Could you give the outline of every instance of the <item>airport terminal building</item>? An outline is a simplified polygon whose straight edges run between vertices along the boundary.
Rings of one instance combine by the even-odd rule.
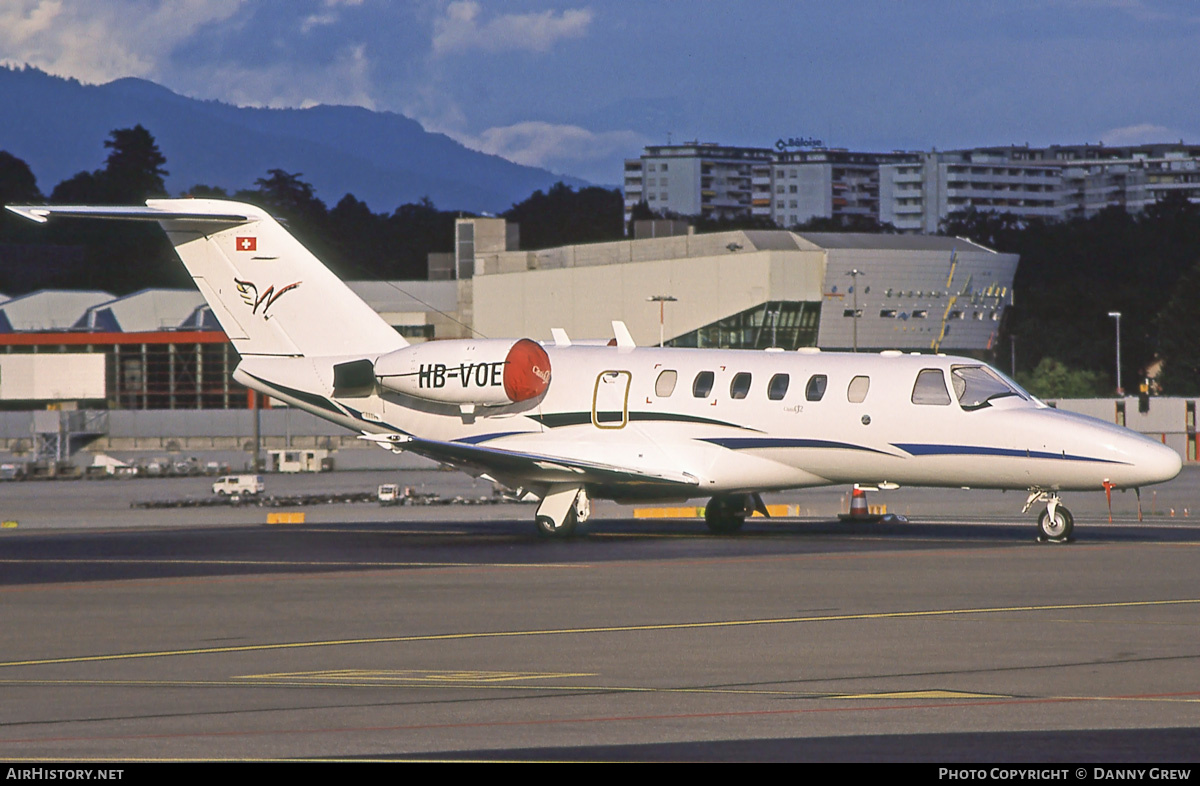
[[[888,349],[985,355],[996,342],[1006,306],[1010,304],[1018,256],[998,253],[962,238],[904,235],[798,233],[781,230],[743,230],[703,234],[683,234],[529,251],[514,250],[500,240],[507,235],[494,225],[503,219],[460,219],[456,231],[477,238],[471,246],[460,243],[459,270],[472,270],[471,280],[459,279],[471,296],[471,327],[483,335],[549,338],[551,328],[564,328],[572,338],[611,338],[613,320],[624,321],[638,345],[663,343],[674,346],[761,349],[769,347],[876,351]],[[489,245],[478,238],[495,238]]]

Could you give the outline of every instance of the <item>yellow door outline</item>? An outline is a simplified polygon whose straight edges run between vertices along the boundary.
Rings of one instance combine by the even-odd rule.
[[[628,421],[628,402],[631,383],[631,373],[624,370],[607,370],[600,373],[597,377],[594,385],[591,417],[593,425],[598,428],[612,430],[624,428]],[[621,378],[623,378],[623,390],[619,391],[621,403],[620,421],[613,421],[612,416],[616,413],[609,409],[599,410],[599,395],[602,385],[622,385]],[[612,391],[608,391],[610,395],[606,395],[606,403],[611,400]]]

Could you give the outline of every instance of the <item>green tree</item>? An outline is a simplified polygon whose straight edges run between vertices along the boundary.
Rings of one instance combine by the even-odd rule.
[[[138,125],[133,128],[113,130],[104,144],[110,151],[104,168],[89,172],[80,172],[57,185],[51,195],[51,202],[60,203],[140,204],[149,198],[167,196],[163,178],[168,172],[163,167],[166,162],[153,137],[144,127]]]
[[[50,201],[59,204],[82,204],[103,201],[102,188],[98,181],[97,174],[92,172],[82,171],[56,185],[52,191]]]
[[[815,216],[793,227],[792,231],[803,232],[859,233],[882,234],[896,234],[897,230],[893,225],[886,223],[880,223],[874,216],[866,215],[849,215],[845,216],[827,217]]]
[[[113,130],[103,145],[110,150],[104,170],[98,174],[108,200],[116,203],[135,204],[143,202],[148,198],[167,196],[163,177],[170,173],[163,168],[167,161],[150,132],[139,124],[133,128]]]
[[[43,198],[37,186],[35,177],[26,162],[6,151],[0,151],[0,205],[8,204],[33,203],[40,202]]]
[[[639,221],[653,220],[660,217],[649,207],[647,200],[643,199],[637,202],[631,209],[629,222],[626,228],[629,236],[634,236],[634,224]]]
[[[185,195],[190,197],[201,198],[228,199],[229,195],[225,188],[218,186],[213,186],[202,184],[196,184],[186,191]]]
[[[1012,252],[1019,247],[1019,237],[1032,223],[1010,213],[993,211],[982,211],[972,207],[965,210],[952,213],[940,223],[938,234],[953,237],[963,237],[997,251]]]
[[[1051,357],[1045,357],[1038,364],[1031,374],[1018,374],[1018,380],[1022,386],[1040,398],[1088,398],[1106,395],[1111,391],[1104,376],[1098,373],[1071,368]]]
[[[432,252],[453,252],[455,219],[464,214],[448,211],[439,211],[428,197],[423,197],[420,201],[399,206],[388,218],[386,224],[386,242],[391,254],[391,270],[396,271],[386,276],[390,278],[428,278],[428,255]]]
[[[386,217],[372,213],[367,205],[350,194],[346,194],[329,213],[327,224],[333,259],[327,260],[354,278],[385,279],[389,277],[389,269],[392,256],[385,230]]]
[[[694,228],[696,233],[703,234],[739,230],[775,230],[779,228],[769,216],[741,216],[721,218],[702,216],[686,217]]]
[[[619,190],[610,190],[597,187],[586,187],[577,191],[559,181],[545,193],[539,190],[501,215],[509,221],[519,223],[522,248],[537,249],[572,244],[622,239],[624,235],[623,216],[623,199]]]
[[[258,178],[255,182],[256,190],[248,193],[254,202],[270,211],[274,216],[292,220],[323,219],[327,212],[325,204],[315,196],[315,189],[311,184],[301,179],[303,173],[289,173],[281,169],[270,169],[266,178]]]
[[[1166,394],[1192,396],[1200,394],[1200,262],[1178,281],[1169,300],[1157,318],[1160,353],[1165,362],[1160,381]]]
[[[148,287],[186,285],[190,278],[177,262],[170,243],[158,227],[142,222],[113,222],[70,220],[57,223],[42,235],[42,241],[84,247],[86,251],[86,279],[76,285],[122,294]],[[51,202],[71,204],[87,203],[129,205],[142,203],[148,198],[167,195],[163,181],[166,160],[149,131],[138,125],[133,128],[113,130],[104,144],[110,151],[103,168],[90,172],[80,172],[57,185],[51,195]]]

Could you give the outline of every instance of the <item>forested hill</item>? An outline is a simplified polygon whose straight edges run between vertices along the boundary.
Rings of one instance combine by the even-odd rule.
[[[97,86],[48,75],[34,68],[0,68],[0,103],[6,119],[0,125],[0,148],[27,162],[45,191],[78,172],[92,169],[105,154],[102,143],[112,129],[141,125],[151,130],[170,165],[165,183],[168,193],[181,194],[197,184],[216,184],[230,191],[253,187],[255,180],[273,168],[299,173],[329,200],[350,193],[377,211],[391,211],[401,204],[414,203],[426,197],[443,209],[498,213],[559,181],[578,187],[585,182],[471,150],[444,135],[426,132],[418,122],[398,114],[341,106],[321,106],[305,109],[255,109],[187,98],[148,81],[128,78]]]

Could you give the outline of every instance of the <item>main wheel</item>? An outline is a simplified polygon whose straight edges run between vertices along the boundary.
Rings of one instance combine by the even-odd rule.
[[[538,534],[543,537],[554,538],[569,538],[576,534],[578,524],[575,512],[572,508],[560,526],[549,516],[536,516],[535,523]]]
[[[1043,511],[1039,518],[1038,527],[1040,535],[1048,541],[1057,542],[1063,542],[1070,539],[1073,529],[1073,518],[1069,510],[1060,505],[1056,507],[1053,518],[1048,509]]]
[[[710,531],[720,534],[726,534],[735,532],[741,529],[745,520],[746,501],[743,495],[734,495],[730,496],[720,495],[711,499],[705,510],[705,522]]]

